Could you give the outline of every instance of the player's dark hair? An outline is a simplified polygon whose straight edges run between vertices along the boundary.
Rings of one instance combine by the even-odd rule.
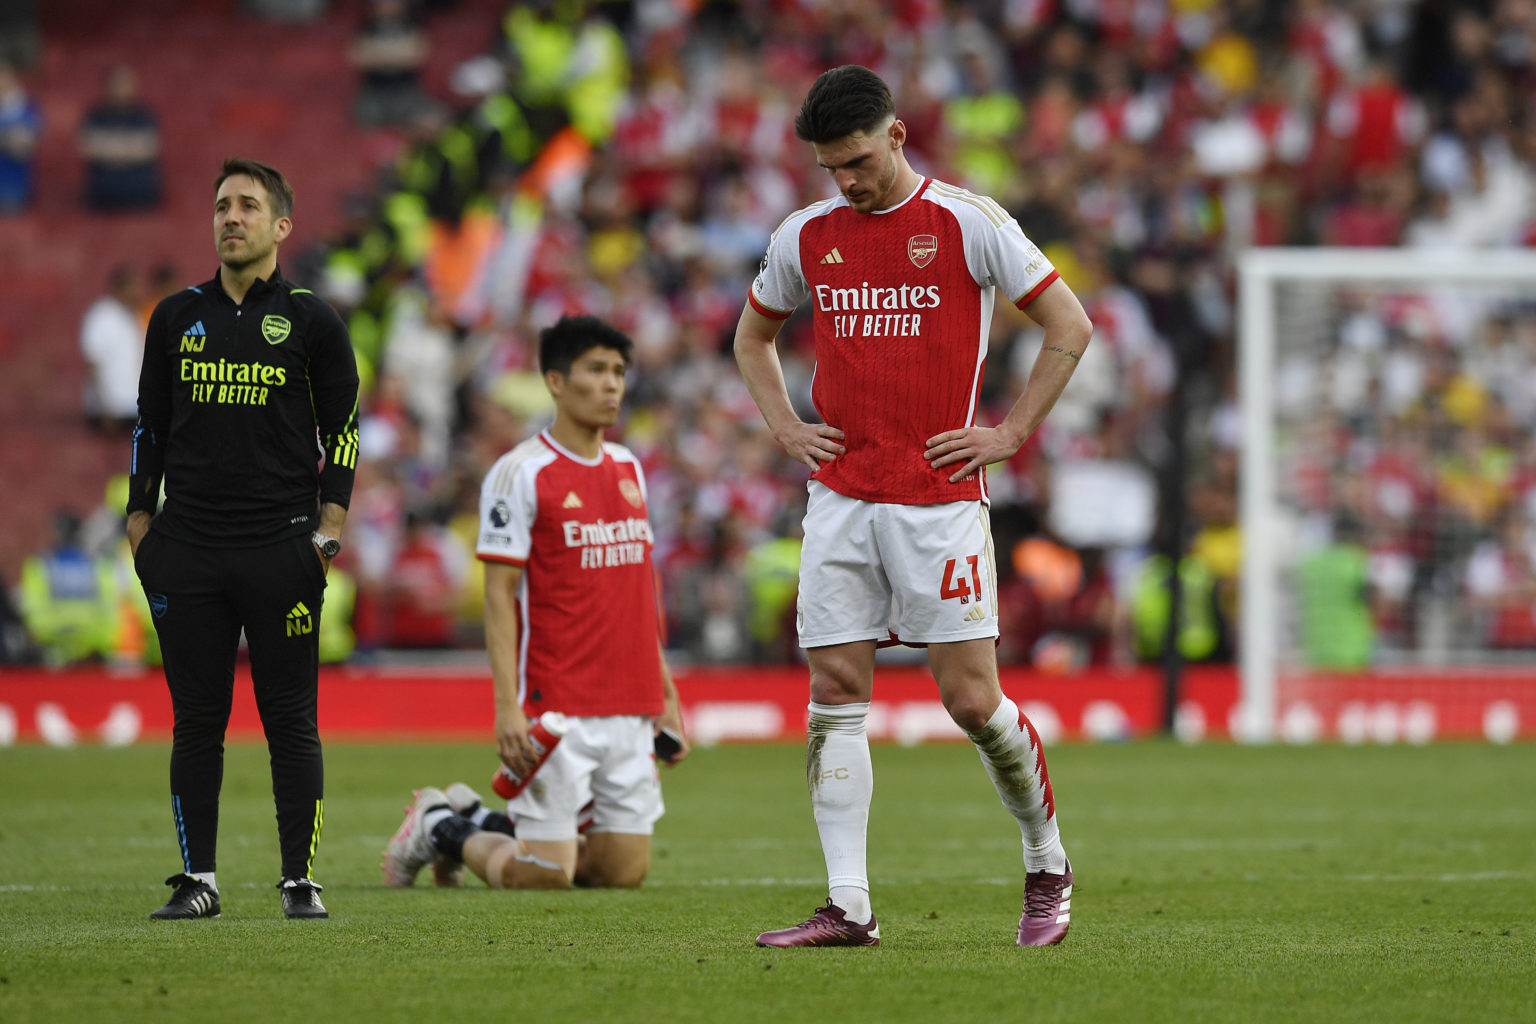
[[[859,132],[871,132],[896,113],[891,89],[876,73],[861,65],[843,65],[822,73],[810,89],[794,122],[795,133],[801,140],[815,144],[825,144]]]
[[[246,175],[262,185],[268,194],[274,218],[291,217],[294,205],[294,192],[282,174],[272,166],[248,158],[230,157],[225,160],[214,184],[215,195],[227,178],[237,175]]]
[[[542,373],[557,372],[563,375],[569,375],[575,362],[585,353],[594,348],[603,348],[617,351],[622,357],[626,366],[630,364],[633,344],[630,338],[621,331],[596,317],[588,315],[572,316],[568,315],[540,332],[539,362]]]

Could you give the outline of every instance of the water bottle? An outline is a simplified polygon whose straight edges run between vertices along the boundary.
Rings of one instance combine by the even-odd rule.
[[[529,732],[529,738],[536,755],[535,764],[526,776],[518,777],[503,763],[492,777],[492,788],[497,795],[509,800],[521,793],[537,770],[549,757],[568,729],[567,718],[560,712],[546,711],[536,720]]]

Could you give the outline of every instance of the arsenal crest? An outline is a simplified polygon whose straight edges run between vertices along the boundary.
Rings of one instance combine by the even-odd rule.
[[[270,345],[278,345],[289,336],[291,329],[291,323],[287,318],[277,315],[268,315],[263,318],[261,326],[263,335]]]
[[[632,479],[620,479],[619,486],[620,493],[632,506],[639,508],[642,503],[642,496],[638,486]]]
[[[926,267],[935,257],[937,250],[937,240],[936,236],[929,234],[910,236],[908,243],[908,255],[912,263],[919,269]]]

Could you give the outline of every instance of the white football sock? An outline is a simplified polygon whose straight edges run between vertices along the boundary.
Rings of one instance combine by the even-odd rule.
[[[218,890],[215,879],[215,872],[192,872],[189,876],[208,885],[216,894]]]
[[[845,919],[856,924],[867,924],[873,916],[869,893],[866,888],[848,885],[829,886],[829,898],[832,903],[844,911]]]
[[[869,704],[824,705],[813,702],[809,705],[807,779],[815,818],[828,873],[829,896],[852,923],[865,924],[872,918],[866,862],[867,826],[873,788],[872,767],[866,729]]]
[[[1054,797],[1046,767],[1045,756],[1036,734],[1013,701],[1005,697],[986,724],[970,736],[1004,806],[1018,820],[1023,840],[1023,855],[1026,871],[1065,872],[1067,862],[1055,814]]]

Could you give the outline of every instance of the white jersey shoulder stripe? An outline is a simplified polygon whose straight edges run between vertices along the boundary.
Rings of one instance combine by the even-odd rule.
[[[819,201],[792,213],[786,217],[774,231],[770,239],[770,244],[787,225],[804,223],[803,222],[829,213],[838,206],[848,204],[844,196],[838,195]]]
[[[966,190],[934,181],[927,192],[942,205],[949,206],[943,200],[966,204],[980,211],[995,226],[1002,226],[1013,218],[994,201],[987,197],[977,195]]]
[[[611,441],[604,441],[602,447],[606,454],[617,461],[634,463],[638,465],[639,461],[637,456],[623,444]]]
[[[759,270],[748,292],[749,302],[758,313],[779,320],[786,319],[810,291],[801,264],[801,232],[809,221],[828,214],[848,204],[840,194],[812,204],[789,215],[776,228],[769,242]]]
[[[985,209],[989,210],[996,216],[1005,220],[1011,217],[1002,206],[989,196],[978,194],[964,188],[934,179],[931,183],[931,189],[939,194],[971,203]]]
[[[539,459],[535,468],[540,468],[557,458],[556,454],[536,436],[521,443],[499,458],[487,477],[490,493],[509,497],[517,474],[525,467]]]

